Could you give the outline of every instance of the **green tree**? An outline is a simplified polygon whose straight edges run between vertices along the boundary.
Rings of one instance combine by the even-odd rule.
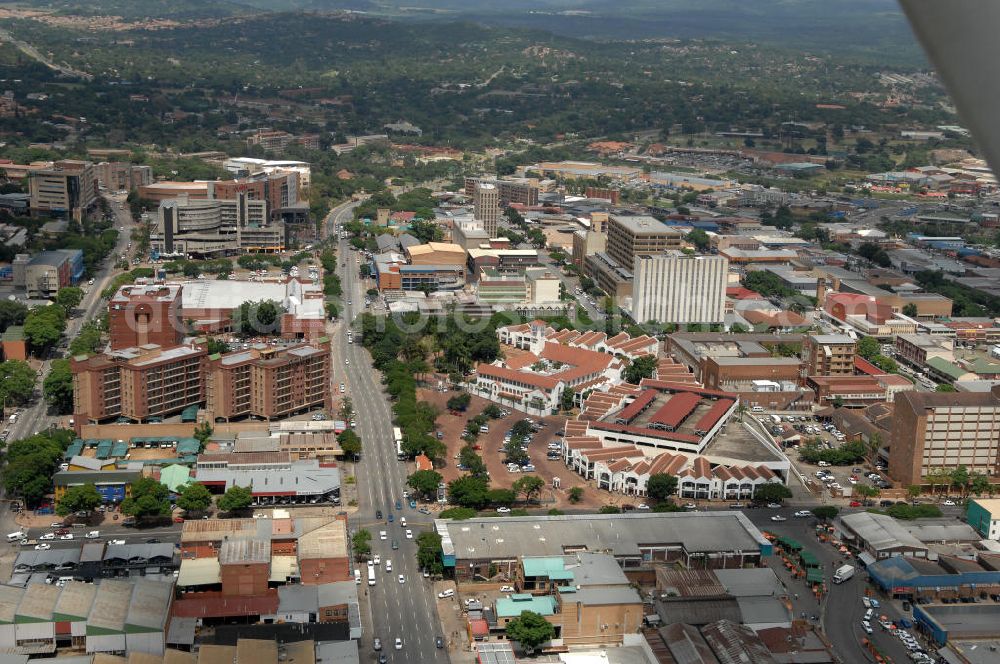
[[[515,493],[524,495],[525,501],[529,503],[537,500],[545,486],[545,481],[541,478],[535,475],[525,475],[514,482],[512,488]]]
[[[460,450],[459,463],[470,475],[484,478],[488,477],[488,471],[485,463],[482,458],[471,445],[466,445]]]
[[[203,450],[208,441],[212,436],[214,432],[212,425],[206,421],[198,424],[194,427],[193,437],[199,441],[200,447]]]
[[[775,483],[769,483],[757,487],[754,492],[753,500],[756,502],[779,503],[793,495],[786,485]]]
[[[368,556],[371,551],[371,533],[366,529],[359,529],[354,534],[352,540],[352,549],[356,560],[361,560]]]
[[[67,312],[71,311],[79,305],[83,298],[84,294],[81,288],[73,286],[69,286],[58,289],[55,299],[56,304],[63,308]]]
[[[708,235],[704,230],[695,228],[686,237],[687,241],[694,245],[700,253],[707,251],[710,246],[710,240]]]
[[[970,474],[966,466],[960,465],[951,470],[950,480],[951,487],[958,489],[964,497],[970,480]]]
[[[499,419],[502,415],[502,411],[499,406],[493,403],[490,403],[483,409],[482,414],[491,419]]]
[[[65,516],[80,511],[90,512],[102,504],[103,499],[93,483],[70,487],[63,495],[56,505],[56,513],[61,516]]]
[[[212,505],[212,495],[204,485],[196,482],[192,482],[182,487],[177,494],[176,505],[187,512],[201,512],[206,510]]]
[[[572,388],[566,388],[562,391],[560,401],[562,410],[569,412],[574,408],[575,392]]]
[[[233,329],[236,334],[243,337],[280,334],[281,328],[281,318],[285,311],[279,303],[269,300],[249,301],[241,303],[234,312],[233,319]]]
[[[487,504],[489,486],[488,479],[471,476],[464,476],[452,481],[448,485],[448,497],[450,502],[460,506],[481,509]]]
[[[101,326],[99,322],[92,320],[83,325],[77,335],[69,344],[69,353],[71,356],[96,354],[101,347],[102,335]]]
[[[939,393],[948,393],[957,392],[956,388],[949,384],[943,383],[936,386],[935,391]]]
[[[853,493],[865,499],[873,498],[880,495],[880,490],[873,486],[865,484],[858,484],[853,486]]]
[[[599,508],[598,513],[601,514],[617,514],[621,513],[621,509],[616,505],[604,505]]]
[[[22,325],[29,309],[23,303],[9,300],[0,300],[0,332],[5,331],[10,325]]]
[[[246,509],[252,504],[252,494],[251,487],[242,487],[235,485],[227,490],[217,501],[217,505],[220,510],[224,512],[234,512]]]
[[[583,487],[576,486],[569,489],[568,494],[568,498],[571,504],[575,504],[579,503],[582,499],[583,495]]]
[[[629,383],[638,385],[643,378],[652,378],[657,367],[658,361],[656,355],[646,355],[633,360],[626,369],[624,375],[625,380]]]
[[[918,484],[912,484],[907,486],[907,494],[911,501],[915,501],[922,493],[922,487]]]
[[[516,501],[517,495],[516,490],[497,488],[489,490],[487,497],[489,504],[496,506],[504,506],[508,507]]]
[[[339,417],[346,422],[348,422],[354,417],[353,403],[350,397],[345,396],[342,400],[338,413]]]
[[[523,465],[529,461],[529,456],[524,448],[523,444],[524,438],[516,435],[503,445],[503,452],[506,463],[511,463],[519,465]]]
[[[0,363],[0,400],[7,405],[20,405],[26,403],[32,395],[36,378],[36,373],[27,363],[19,360],[8,360]]]
[[[990,491],[991,485],[988,475],[978,472],[974,472],[970,474],[969,491],[979,496]]]
[[[869,360],[880,353],[880,345],[878,340],[873,337],[867,336],[862,338],[857,342],[856,349],[856,353],[864,359]]]
[[[839,512],[839,507],[828,505],[814,507],[811,511],[816,518],[827,521],[831,520],[836,517]]]
[[[142,477],[131,484],[131,496],[125,499],[121,505],[121,513],[139,518],[158,516],[170,516],[170,503],[168,499],[168,490],[163,484],[150,477]]]
[[[902,314],[911,318],[916,317],[918,313],[916,304],[912,303],[907,303],[902,309]]]
[[[362,451],[362,439],[357,435],[353,429],[347,429],[336,436],[339,444],[345,454],[356,456]]]
[[[58,342],[66,327],[66,319],[65,310],[56,305],[32,308],[25,317],[24,326],[24,332],[26,340],[34,353],[42,352],[52,347]]]
[[[443,478],[441,474],[432,470],[418,470],[407,477],[406,483],[411,488],[421,497],[427,500],[431,500],[437,495],[437,491]]]
[[[663,473],[658,473],[650,476],[647,481],[646,493],[652,499],[658,501],[665,501],[675,494],[677,489],[678,481],[675,476]]]
[[[476,517],[478,513],[475,509],[464,507],[455,507],[440,511],[438,517],[442,519],[465,520]]]
[[[432,575],[439,575],[443,573],[442,540],[441,535],[433,531],[424,531],[417,536],[417,558],[418,566]]]
[[[220,354],[220,355],[229,353],[231,349],[228,343],[214,337],[209,337],[206,342],[206,349],[209,355]]]
[[[447,401],[446,406],[450,411],[456,411],[463,412],[467,409],[471,402],[471,395],[467,393],[463,393],[452,397]]]
[[[555,638],[555,627],[541,615],[532,611],[522,611],[519,616],[509,621],[506,627],[507,638],[518,642],[526,652],[531,653],[539,646]]]
[[[73,394],[72,373],[69,360],[57,359],[51,363],[50,371],[43,382],[43,394],[47,402],[60,414],[67,414],[72,412],[73,406]]]

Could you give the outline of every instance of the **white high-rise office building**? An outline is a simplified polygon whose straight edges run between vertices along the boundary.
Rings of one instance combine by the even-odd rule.
[[[475,220],[480,222],[490,238],[496,237],[501,211],[500,205],[499,190],[496,184],[481,182],[476,184],[475,192],[473,198]]]
[[[724,321],[728,263],[727,258],[715,256],[689,256],[677,251],[670,251],[658,255],[642,254],[635,257],[633,273],[632,305],[631,309],[632,317],[638,322],[654,321],[662,323],[692,324],[719,323]]]

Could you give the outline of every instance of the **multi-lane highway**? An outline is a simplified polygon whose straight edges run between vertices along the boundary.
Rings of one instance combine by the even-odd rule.
[[[373,631],[361,641],[365,658],[377,656],[372,650],[373,638],[379,638],[390,662],[448,662],[447,652],[436,648],[435,639],[441,633],[431,581],[424,578],[416,563],[416,537],[431,526],[430,517],[411,509],[403,497],[409,466],[397,460],[392,431],[392,411],[378,375],[372,366],[368,354],[361,345],[347,343],[347,328],[364,310],[365,287],[359,276],[359,253],[351,249],[346,241],[338,241],[338,271],[342,280],[343,296],[342,313],[333,338],[334,383],[344,382],[356,413],[357,431],[363,442],[362,459],[356,466],[358,511],[349,522],[353,531],[365,527],[372,535],[372,553],[380,556],[381,564],[376,573],[376,586],[366,586],[367,572],[362,562],[362,603],[367,602]],[[328,219],[328,232],[350,219],[355,205],[349,204],[334,209]],[[403,640],[403,650],[396,651],[393,644],[398,637]],[[385,572],[385,560],[392,560],[392,573]],[[413,530],[413,540],[405,537],[406,528]],[[383,520],[375,520],[376,510],[382,511]],[[401,526],[400,517],[406,517],[407,527]],[[382,531],[386,532],[386,540],[379,539]],[[399,549],[391,549],[394,540]],[[397,580],[402,573],[405,583]],[[394,523],[387,523],[391,513]],[[402,509],[395,508],[398,500]]]

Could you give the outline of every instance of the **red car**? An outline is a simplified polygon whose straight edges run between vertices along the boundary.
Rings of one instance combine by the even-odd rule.
[[[853,501],[848,505],[851,507],[861,507],[861,503],[857,501]]]
[[[54,534],[58,536],[67,535],[70,531],[67,529],[63,528],[54,531]]]

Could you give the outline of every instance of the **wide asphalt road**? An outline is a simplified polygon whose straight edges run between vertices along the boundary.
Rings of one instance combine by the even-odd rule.
[[[416,537],[431,526],[431,518],[412,509],[402,497],[411,464],[397,460],[390,403],[382,389],[380,376],[372,366],[369,355],[360,344],[347,344],[346,326],[364,311],[364,287],[359,277],[359,253],[351,249],[346,241],[340,241],[338,249],[338,271],[342,280],[343,298],[342,324],[338,325],[332,339],[335,382],[344,382],[356,413],[356,430],[363,442],[362,457],[356,468],[358,511],[350,520],[351,529],[366,528],[372,535],[372,553],[382,557],[374,588],[367,585],[367,570],[362,563],[362,597],[366,589],[374,631],[361,640],[363,659],[374,660],[378,658],[372,649],[372,638],[381,638],[384,653],[391,662],[448,662],[447,652],[436,648],[435,637],[441,634],[431,582],[423,577],[416,560]],[[340,206],[331,216],[328,232],[351,218],[353,206]],[[407,539],[399,517],[405,517],[415,539]],[[396,638],[403,639],[403,648],[398,651],[393,647]],[[392,560],[392,573],[385,572],[385,560]],[[384,519],[376,522],[375,511],[380,509]],[[390,548],[393,540],[399,545],[397,551]],[[379,539],[381,531],[386,532],[386,540]],[[402,509],[396,510],[395,501],[400,501]],[[388,523],[388,515],[393,514],[394,522]],[[402,573],[404,582],[397,580]]]

